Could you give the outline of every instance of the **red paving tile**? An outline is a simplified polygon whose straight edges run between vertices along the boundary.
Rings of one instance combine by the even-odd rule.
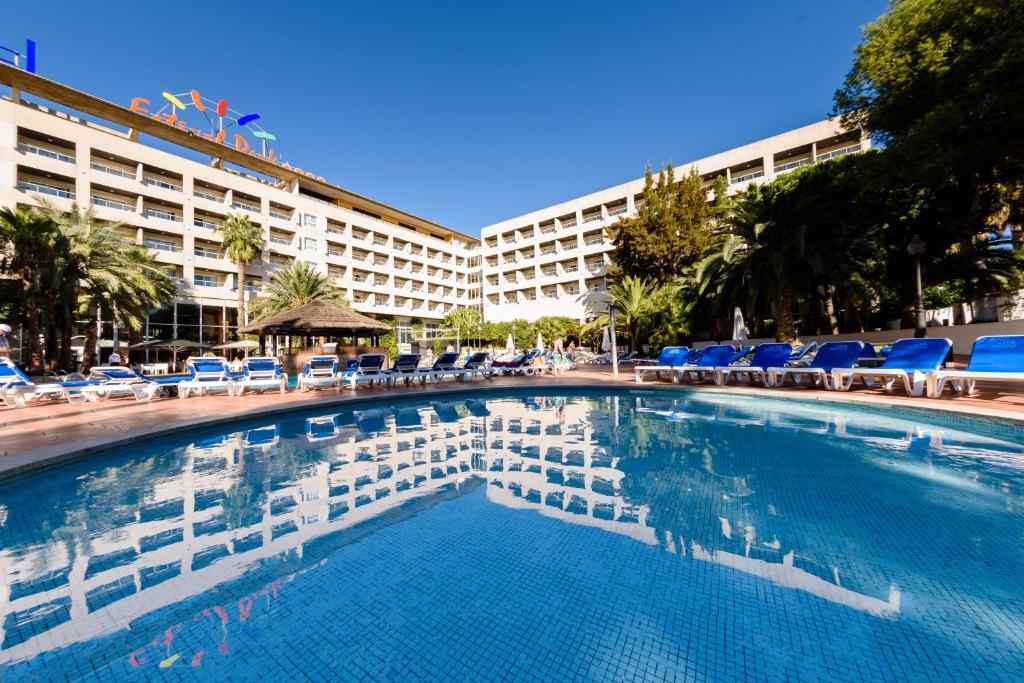
[[[668,382],[647,382],[637,386],[630,368],[624,368],[616,380],[607,366],[585,366],[560,377],[505,377],[461,383],[450,380],[437,385],[386,388],[376,387],[307,393],[292,391],[286,394],[270,393],[229,398],[220,396],[157,399],[149,403],[138,403],[130,399],[113,399],[96,403],[44,403],[21,409],[0,408],[0,476],[106,447],[189,426],[275,412],[285,408],[310,407],[373,397],[440,394],[464,388],[621,385],[637,388],[672,388]],[[916,399],[896,393],[889,395],[880,390],[858,389],[844,394],[803,388],[769,389],[744,387],[694,387],[702,391],[739,391],[824,400],[883,402],[973,413],[991,417],[1024,420],[1024,385],[1008,391],[1006,385],[985,386],[979,383],[979,393],[971,397],[951,397],[939,399]]]

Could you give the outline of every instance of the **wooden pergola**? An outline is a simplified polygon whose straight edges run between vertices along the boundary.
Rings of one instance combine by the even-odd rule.
[[[370,337],[373,345],[377,347],[380,335],[391,331],[391,327],[374,319],[354,311],[321,301],[313,301],[278,313],[240,328],[239,332],[243,334],[259,334],[261,349],[265,347],[265,336],[272,335],[339,338],[346,337]]]

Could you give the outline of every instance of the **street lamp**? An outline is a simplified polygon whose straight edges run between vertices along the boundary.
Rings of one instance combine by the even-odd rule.
[[[921,262],[921,255],[925,253],[926,249],[926,243],[915,235],[911,241],[907,246],[907,253],[915,258],[916,279],[915,300],[915,338],[921,338],[926,337],[927,331],[922,293]]]

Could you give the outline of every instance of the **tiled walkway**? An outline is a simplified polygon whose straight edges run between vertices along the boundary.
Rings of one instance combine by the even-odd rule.
[[[648,381],[641,385],[635,384],[631,368],[624,367],[617,381],[607,366],[584,366],[561,377],[503,377],[462,383],[451,380],[436,385],[400,387],[391,390],[381,387],[361,387],[357,390],[327,391],[307,393],[292,391],[285,395],[270,393],[232,398],[222,396],[194,397],[187,400],[167,398],[141,404],[129,399],[115,399],[94,403],[45,403],[22,409],[0,408],[0,477],[98,450],[117,443],[125,443],[191,426],[275,412],[285,408],[291,409],[372,398],[385,400],[394,395],[433,394],[488,387],[547,387],[560,386],[582,388],[614,384],[642,389],[673,389],[670,383]],[[883,402],[951,410],[994,418],[1024,421],[1024,385],[1009,391],[1006,385],[991,388],[980,385],[980,392],[972,398],[915,399],[895,393],[890,395],[878,390],[857,389],[846,394],[804,389],[767,390],[744,387],[693,387],[700,391],[753,391],[808,399]]]

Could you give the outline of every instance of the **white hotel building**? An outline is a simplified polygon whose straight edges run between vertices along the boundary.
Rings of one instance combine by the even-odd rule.
[[[264,257],[248,268],[244,287],[252,296],[268,283],[273,272],[296,259],[308,262],[343,288],[357,311],[396,318],[401,342],[409,342],[412,321],[422,321],[427,337],[452,307],[480,305],[479,240],[302,173],[277,165],[151,119],[119,106],[0,62],[0,83],[10,86],[0,101],[0,206],[36,205],[41,197],[60,208],[91,205],[99,218],[122,223],[127,238],[149,247],[180,285],[175,303],[150,317],[149,332],[157,336],[190,338],[213,343],[224,340],[235,323],[237,269],[225,256],[217,227],[230,212],[247,215],[264,230]]]
[[[334,185],[322,178],[251,155],[31,73],[0,62],[0,154],[0,206],[35,205],[43,198],[60,208],[91,205],[99,218],[122,223],[126,238],[149,247],[179,284],[176,300],[147,320],[147,334],[216,343],[229,339],[236,322],[236,268],[225,256],[217,227],[230,212],[248,215],[264,232],[263,258],[248,268],[244,288],[256,296],[277,269],[296,259],[308,262],[343,289],[357,311],[396,319],[400,344],[412,342],[412,324],[422,322],[425,337],[431,337],[448,311],[463,306],[481,307],[486,321],[559,315],[585,320],[603,306],[610,244],[605,227],[635,210],[643,188],[642,178],[485,227],[481,240]],[[732,192],[804,165],[867,148],[869,140],[829,119],[678,167],[685,172],[694,165],[709,187],[724,174]]]
[[[506,321],[518,318],[531,320],[548,315],[568,316],[582,321],[607,308],[604,290],[612,245],[605,228],[622,217],[633,214],[641,200],[645,180],[641,178],[519,216],[483,228],[483,313],[488,321]],[[694,166],[709,189],[718,176],[725,176],[731,194],[741,190],[753,182],[764,182],[798,167],[869,148],[871,140],[857,131],[845,131],[837,120],[825,120],[676,167],[677,178]]]

